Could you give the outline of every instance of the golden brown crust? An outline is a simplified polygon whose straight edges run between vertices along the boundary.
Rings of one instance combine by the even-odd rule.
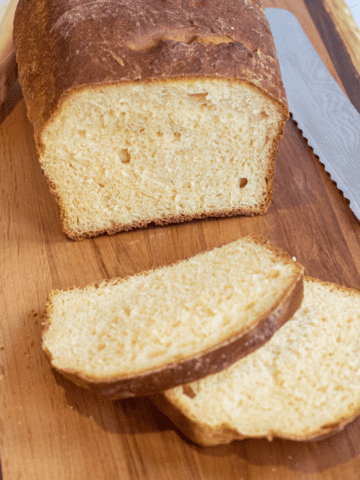
[[[271,311],[264,312],[251,327],[192,357],[183,359],[161,367],[147,371],[120,377],[112,377],[101,380],[85,375],[79,371],[58,369],[61,374],[77,384],[92,390],[113,400],[135,396],[150,395],[172,388],[178,385],[191,382],[203,377],[223,370],[238,360],[249,354],[267,342],[280,327],[291,318],[302,302],[303,294],[303,267],[297,263],[297,267],[291,280],[274,306]],[[251,240],[266,247],[287,263],[292,262],[288,254],[276,247],[271,245],[262,237],[250,236]],[[44,325],[44,334],[51,322],[52,298],[59,291],[55,291],[50,294],[47,306],[47,314],[48,318]],[[105,284],[124,281],[124,278],[101,282]],[[51,363],[51,354],[43,345],[44,350]],[[149,274],[152,270],[136,274],[140,276]]]

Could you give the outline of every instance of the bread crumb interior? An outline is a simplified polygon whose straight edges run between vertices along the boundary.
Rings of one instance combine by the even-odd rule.
[[[117,225],[126,226],[182,216],[196,217],[199,213],[210,215],[223,211],[230,212],[238,210],[259,212],[271,199],[273,174],[272,153],[277,136],[282,133],[283,115],[276,102],[245,82],[233,82],[222,79],[202,78],[194,79],[96,86],[72,93],[64,103],[59,114],[44,130],[42,137],[44,152],[40,159],[43,168],[55,186],[67,220],[76,234],[101,230],[110,230]]]

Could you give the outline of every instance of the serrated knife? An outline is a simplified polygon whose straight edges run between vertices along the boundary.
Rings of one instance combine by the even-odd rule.
[[[350,202],[350,208],[360,222],[360,114],[347,97],[332,76],[309,40],[298,20],[292,13],[282,9],[268,8],[265,11],[274,39],[283,81],[287,95],[290,111],[299,128],[330,175],[344,195]]]

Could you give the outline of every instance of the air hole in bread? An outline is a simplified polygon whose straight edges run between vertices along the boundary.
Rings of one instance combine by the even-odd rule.
[[[163,132],[162,131],[158,131],[157,134],[160,138],[161,137],[163,136]]]
[[[189,97],[197,99],[201,101],[203,101],[205,100],[207,95],[208,95],[208,92],[201,92],[203,93],[188,94]]]
[[[191,387],[190,385],[186,385],[182,387],[183,391],[184,394],[190,398],[194,398],[196,397],[196,393],[194,391]]]
[[[271,278],[277,278],[281,275],[280,271],[275,271],[271,274]]]
[[[241,189],[245,187],[246,186],[248,182],[247,178],[240,178],[239,182],[239,186]]]
[[[269,116],[265,111],[261,111],[263,112],[260,112],[258,116],[259,120],[269,118]]]
[[[332,423],[324,424],[322,427],[322,429],[327,430],[334,430],[340,426],[340,422],[336,422]]]
[[[181,137],[181,134],[177,132],[175,132],[174,135],[174,141],[180,141]]]
[[[84,138],[86,137],[86,131],[84,128],[83,130],[79,130],[79,135]]]
[[[122,149],[119,154],[119,157],[122,163],[129,163],[131,158],[128,149]]]

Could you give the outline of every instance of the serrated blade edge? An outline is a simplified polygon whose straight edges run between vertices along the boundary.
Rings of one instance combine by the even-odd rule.
[[[360,221],[360,115],[336,82],[324,64],[309,40],[299,22],[292,13],[282,9],[270,8],[265,10],[274,39],[290,110],[296,122],[328,173],[350,203],[349,205],[357,219]]]

